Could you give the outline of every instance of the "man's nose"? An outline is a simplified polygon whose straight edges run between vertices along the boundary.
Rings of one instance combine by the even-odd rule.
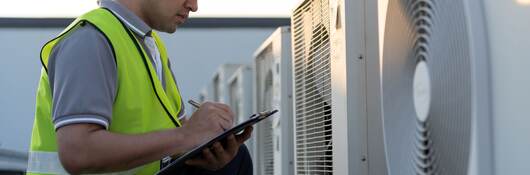
[[[198,0],[190,0],[186,1],[185,7],[189,10],[193,12],[196,12],[198,9]]]

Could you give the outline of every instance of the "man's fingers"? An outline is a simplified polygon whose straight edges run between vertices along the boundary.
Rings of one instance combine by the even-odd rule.
[[[205,148],[204,150],[203,148],[203,155],[202,155],[205,160],[210,164],[217,164],[218,162],[214,155],[213,154],[210,150],[209,148]]]
[[[220,131],[220,133],[226,130],[228,130],[231,126],[229,122],[222,119],[216,119],[219,121],[216,121],[220,129],[219,133]]]
[[[193,158],[195,159],[190,159],[185,162],[187,165],[196,166],[202,167],[203,166],[209,164],[209,162],[207,160],[199,158]]]
[[[201,167],[210,170],[218,170],[221,166],[220,164],[223,162],[218,161],[209,148],[205,148],[202,152],[202,157],[194,158],[186,161],[185,164],[193,166]]]
[[[233,116],[234,113],[230,107],[230,106],[227,105],[222,103],[216,103],[216,106],[223,110],[224,111],[229,114],[232,114]]]
[[[229,137],[228,135],[227,142],[227,150],[229,154],[235,156],[235,154],[239,148],[239,147],[241,143],[239,143],[236,139],[234,135],[230,135]]]
[[[218,160],[220,159],[223,163],[224,162],[228,159],[229,159],[228,154],[227,156],[227,152],[225,152],[225,150],[222,145],[218,142],[217,142],[213,144],[213,150]]]
[[[227,105],[221,103],[211,102],[205,102],[207,103],[203,103],[203,105],[208,112],[208,113],[213,114],[212,118],[208,120],[213,120],[221,125],[224,130],[232,128],[234,115]]]
[[[233,116],[231,114],[225,113],[219,113],[219,118],[220,116],[223,120],[227,121],[231,126],[233,123]]]
[[[254,127],[250,126],[246,128],[245,128],[244,132],[236,136],[236,140],[241,144],[243,143],[250,138],[253,130],[253,128]]]
[[[229,119],[230,123],[233,123],[233,119],[235,114],[234,113],[228,105],[221,103],[216,103],[215,107],[216,107],[221,110],[224,115],[222,116],[225,117],[228,121]]]

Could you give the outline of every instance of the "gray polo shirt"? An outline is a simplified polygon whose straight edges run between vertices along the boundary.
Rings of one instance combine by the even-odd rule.
[[[53,105],[52,113],[55,129],[66,125],[78,123],[88,123],[97,124],[103,126],[107,129],[112,119],[113,104],[116,96],[117,86],[117,73],[115,60],[113,55],[113,51],[103,34],[98,31],[95,27],[87,23],[61,40],[52,50],[49,60],[48,67],[48,75],[53,97],[52,101]],[[102,0],[99,5],[112,11],[136,36],[141,42],[145,37],[150,35],[152,29],[135,14],[115,1],[109,0]],[[165,88],[164,75],[159,77]],[[148,49],[143,42],[141,43],[145,51]],[[154,61],[152,56],[148,54],[153,65]]]

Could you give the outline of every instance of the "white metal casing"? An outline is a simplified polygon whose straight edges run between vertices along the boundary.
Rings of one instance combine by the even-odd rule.
[[[212,89],[211,91],[213,95],[209,95],[213,101],[224,103],[228,103],[229,98],[228,94],[228,81],[229,79],[238,68],[242,66],[241,64],[221,64],[218,69],[214,75],[210,85]]]
[[[256,135],[259,140],[257,142],[260,146],[256,154],[260,155],[256,164],[256,174],[272,174],[277,175],[294,173],[293,147],[292,96],[291,45],[290,27],[280,27],[267,39],[263,43],[254,53],[255,65],[255,82],[256,86],[255,99],[255,107],[256,111],[262,111],[275,109],[279,109],[279,114],[274,116],[269,120],[257,125],[257,129],[258,133]]]
[[[476,33],[474,40],[478,42],[486,40],[487,47],[476,46],[477,52],[484,52],[488,55],[476,55],[476,59],[483,59],[479,56],[489,56],[489,62],[478,62],[477,67],[482,66],[486,68],[476,68],[478,73],[489,74],[485,71],[489,69],[490,81],[485,83],[490,83],[490,99],[491,111],[486,110],[481,113],[491,112],[491,123],[478,123],[477,133],[485,132],[492,134],[492,147],[484,147],[487,140],[488,135],[477,134],[477,157],[478,169],[490,166],[494,169],[491,171],[498,175],[525,174],[530,172],[530,166],[526,163],[530,161],[530,136],[528,136],[529,131],[530,115],[528,111],[530,104],[530,75],[530,52],[528,48],[530,44],[530,24],[527,19],[530,14],[530,5],[528,1],[520,0],[507,0],[503,1],[491,0],[468,0],[467,6],[470,10],[470,21],[477,21],[483,23],[473,23],[469,32]],[[492,148],[493,152],[491,156],[481,157],[482,153]],[[483,19],[479,19],[480,11],[476,8],[485,8],[482,12]],[[487,95],[487,91],[477,93],[477,96]],[[492,126],[491,131],[483,130],[488,126]],[[491,159],[491,163],[484,162],[484,159]],[[477,171],[477,175],[485,172]],[[481,84],[477,85],[482,89]],[[479,38],[487,38],[482,40]]]
[[[386,174],[385,156],[384,152],[379,92],[380,86],[379,70],[378,9],[378,1],[350,0],[334,0],[326,1],[308,0],[302,2],[294,12],[292,24],[293,29],[293,70],[294,74],[295,114],[297,118],[295,124],[295,162],[295,168],[296,174],[314,173],[331,174]],[[321,167],[326,167],[330,165],[314,163],[320,161],[310,154],[315,151],[313,147],[303,145],[313,143],[304,141],[314,139],[311,133],[308,134],[305,130],[313,130],[316,134],[328,131],[312,128],[314,120],[323,120],[327,118],[310,118],[305,114],[313,112],[306,106],[315,106],[312,101],[304,104],[306,98],[311,99],[316,95],[301,94],[302,90],[315,89],[311,85],[312,68],[315,63],[310,59],[317,59],[322,65],[322,58],[329,59],[329,68],[325,66],[316,68],[319,72],[315,75],[326,74],[325,69],[329,69],[330,85],[324,84],[316,89],[330,92],[332,156],[331,168],[318,169]],[[317,53],[312,52],[317,48],[324,48],[329,41],[329,57],[320,55],[327,54],[327,50]],[[326,28],[317,34],[312,33],[320,29],[319,22]],[[315,37],[329,35],[329,40]],[[327,8],[326,10],[318,9],[318,7]],[[312,46],[317,41],[323,42]],[[327,16],[322,19],[317,19],[322,16]],[[305,9],[307,14],[303,14]],[[322,77],[318,77],[321,82]]]

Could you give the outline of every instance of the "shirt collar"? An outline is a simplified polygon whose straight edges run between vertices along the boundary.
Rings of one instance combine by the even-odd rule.
[[[152,28],[147,25],[143,20],[131,11],[124,6],[113,0],[101,0],[99,5],[112,11],[118,18],[121,21],[130,29],[138,35],[142,37],[143,38],[146,36],[150,36]]]

